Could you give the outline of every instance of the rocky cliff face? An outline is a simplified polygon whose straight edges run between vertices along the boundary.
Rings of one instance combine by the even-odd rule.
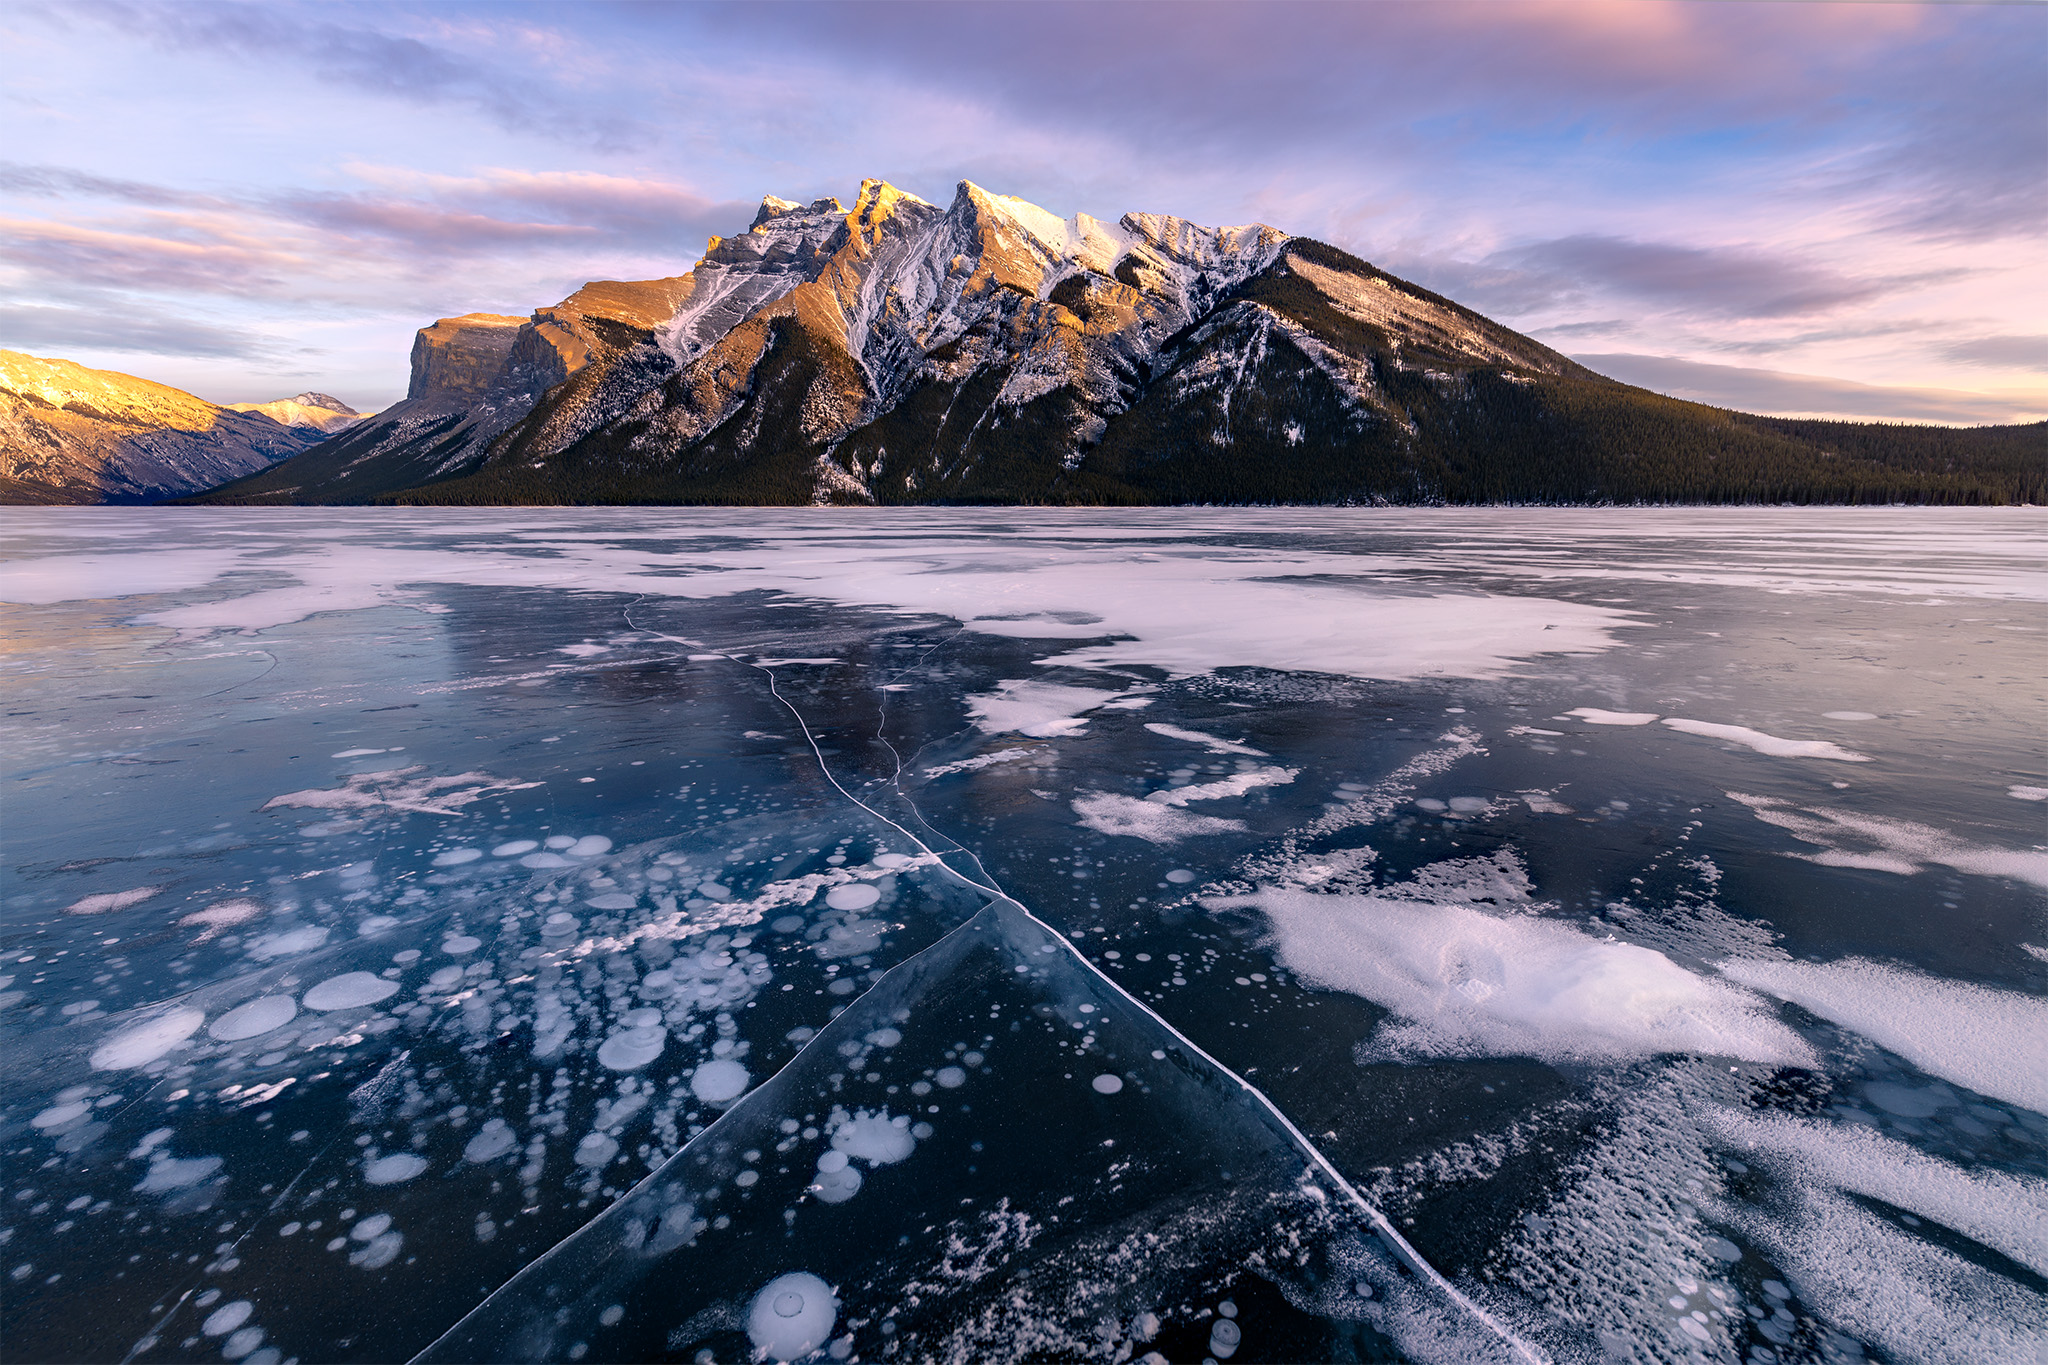
[[[205,489],[261,470],[302,451],[322,437],[318,428],[286,426],[267,414],[213,405],[180,390],[117,372],[91,369],[69,361],[0,350],[0,502],[58,504],[153,501]]]

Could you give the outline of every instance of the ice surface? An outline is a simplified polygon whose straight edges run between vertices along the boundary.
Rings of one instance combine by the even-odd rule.
[[[2023,1359],[2041,1334],[2048,1121],[2039,1111],[2042,864],[2038,512],[1898,511],[873,510],[273,511],[277,516],[23,509],[0,576],[53,598],[8,618],[8,846],[0,1014],[10,1066],[6,1339],[21,1358],[409,1359],[468,1316],[430,1359],[748,1359],[754,1300],[779,1276],[813,1274],[839,1304],[813,1359],[1667,1360]],[[1600,705],[1656,728],[1649,744],[1590,722]],[[1134,218],[1133,237],[1207,250],[1178,226]],[[935,242],[928,292],[942,298],[954,246]],[[234,1302],[255,1310],[217,1337],[200,1325]]]
[[[1870,1039],[1930,1074],[2048,1115],[2048,1000],[2037,995],[1946,980],[1896,966],[1851,958],[1828,963],[1731,959],[1717,965],[1724,976],[1789,1001]]]

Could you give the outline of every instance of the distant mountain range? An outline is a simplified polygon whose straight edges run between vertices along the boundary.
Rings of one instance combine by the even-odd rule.
[[[1261,225],[1215,229],[1156,214],[1065,218],[964,181],[944,209],[872,179],[853,204],[765,199],[746,233],[712,240],[694,269],[673,279],[595,282],[526,318],[482,313],[442,319],[417,334],[407,399],[295,456],[192,499],[216,504],[395,503],[1003,504],[1874,501],[2005,502],[2048,500],[2048,425],[1963,429],[1769,419],[1672,399],[1607,379],[1531,339],[1332,247]]]
[[[214,487],[286,460],[366,417],[326,394],[308,393],[266,404],[214,405],[175,388],[112,371],[91,369],[73,362],[0,349],[0,503],[73,504],[153,502]]]

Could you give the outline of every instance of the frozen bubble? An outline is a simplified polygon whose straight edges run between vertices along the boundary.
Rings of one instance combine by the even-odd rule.
[[[247,1300],[237,1300],[221,1307],[208,1316],[202,1324],[202,1331],[206,1336],[215,1337],[226,1335],[240,1328],[253,1314],[253,1303]]]
[[[546,847],[551,850],[565,850],[574,846],[578,841],[574,836],[557,835],[548,837],[545,841]]]
[[[538,848],[538,843],[530,839],[518,839],[499,844],[490,851],[494,857],[513,857],[531,852]]]
[[[262,1327],[252,1326],[234,1332],[222,1346],[222,1355],[225,1360],[236,1361],[249,1357],[263,1341],[266,1331]]]
[[[833,1148],[874,1165],[893,1164],[911,1156],[916,1143],[909,1131],[908,1116],[890,1117],[885,1111],[873,1113],[863,1110],[841,1124],[832,1132],[831,1143]]]
[[[375,937],[398,927],[400,921],[397,917],[386,915],[369,916],[358,923],[358,934],[363,937]]]
[[[865,1040],[871,1044],[885,1048],[891,1048],[902,1042],[902,1035],[900,1031],[892,1027],[884,1027],[867,1034]]]
[[[967,1079],[965,1070],[958,1066],[947,1066],[939,1069],[934,1076],[935,1083],[944,1088],[957,1088],[963,1085]]]
[[[1169,883],[1178,884],[1187,884],[1196,880],[1196,874],[1190,870],[1184,869],[1174,869],[1167,872],[1164,879]]]
[[[1124,1086],[1124,1082],[1119,1076],[1108,1073],[1095,1075],[1091,1082],[1092,1088],[1099,1093],[1107,1095],[1119,1093]]]
[[[425,1171],[429,1165],[425,1158],[409,1153],[395,1153],[369,1161],[364,1168],[364,1177],[368,1184],[381,1186],[403,1183],[416,1177]]]
[[[152,1157],[152,1162],[144,1178],[133,1188],[142,1193],[165,1193],[190,1188],[212,1177],[224,1164],[223,1157],[213,1156],[178,1159],[159,1153]]]
[[[592,1132],[583,1137],[575,1150],[574,1159],[578,1164],[599,1169],[609,1164],[617,1154],[619,1145],[616,1140],[601,1132]]]
[[[1486,811],[1491,803],[1485,798],[1462,796],[1451,798],[1448,803],[1449,809],[1454,812],[1464,814],[1474,814]]]
[[[732,1059],[715,1059],[704,1063],[691,1072],[690,1089],[703,1102],[716,1104],[736,1099],[745,1092],[751,1078],[745,1067]]]
[[[484,856],[482,850],[471,848],[459,848],[441,853],[432,860],[432,865],[438,867],[456,866],[475,861]]]
[[[773,920],[769,926],[772,931],[779,934],[786,934],[798,932],[804,927],[805,921],[802,916],[794,915],[784,915]]]
[[[31,1126],[40,1130],[49,1130],[63,1127],[88,1113],[92,1105],[86,1101],[73,1101],[45,1109],[31,1119]]]
[[[323,926],[307,926],[280,932],[261,935],[249,942],[246,948],[248,956],[261,961],[313,951],[323,946],[329,935],[329,929]]]
[[[666,1030],[660,1027],[629,1027],[607,1038],[598,1050],[598,1060],[606,1068],[617,1071],[630,1071],[646,1065],[659,1056],[665,1047]],[[744,1090],[746,1073],[740,1067],[739,1087]],[[708,1101],[714,1098],[699,1090],[699,1097]],[[635,1011],[634,1014],[647,1013],[659,1013],[652,1011]],[[734,1065],[714,1062],[705,1065]]]
[[[512,1150],[517,1144],[517,1138],[504,1118],[490,1118],[467,1143],[464,1150],[465,1159],[476,1164],[481,1164],[495,1159]]]
[[[1447,806],[1445,802],[1434,798],[1418,798],[1414,804],[1421,809],[1433,813],[1440,813],[1446,810]]]
[[[1792,1297],[1792,1293],[1783,1283],[1775,1279],[1768,1279],[1761,1282],[1761,1287],[1764,1293],[1774,1299],[1781,1301],[1789,1301]]]
[[[403,1245],[403,1234],[389,1230],[348,1256],[350,1263],[365,1269],[380,1269],[396,1259]]]
[[[607,1327],[615,1325],[623,1320],[625,1310],[621,1304],[613,1304],[606,1307],[601,1313],[599,1317],[600,1324]]]
[[[474,951],[481,946],[481,939],[470,935],[452,935],[444,940],[441,946],[443,952],[452,956],[465,955]]]
[[[834,909],[850,911],[862,910],[877,903],[880,898],[880,891],[871,884],[858,883],[833,887],[826,895],[826,904]]]
[[[620,1021],[624,1028],[645,1028],[654,1026],[662,1022],[663,1015],[661,1010],[649,1007],[643,1007],[628,1011]]]
[[[843,1151],[836,1148],[824,1152],[817,1160],[817,1170],[828,1174],[844,1170],[848,1167],[851,1158]]]
[[[351,1230],[350,1235],[354,1240],[361,1242],[369,1242],[389,1229],[393,1220],[389,1214],[380,1213],[361,1218]]]
[[[730,899],[733,893],[729,887],[723,884],[712,881],[705,881],[697,887],[698,894],[707,900],[722,901]]]
[[[579,838],[570,843],[566,850],[570,856],[584,858],[596,857],[610,851],[614,844],[610,838],[599,835],[591,835]],[[549,840],[550,846],[554,846],[553,840]]]
[[[624,910],[633,908],[638,902],[638,898],[630,893],[612,892],[589,898],[586,903],[592,907],[603,910]]]
[[[1830,719],[1848,721],[1861,721],[1878,719],[1874,713],[1850,710],[1832,711],[1823,713],[1824,717]]]
[[[305,992],[303,1002],[306,1008],[319,1011],[330,1011],[366,1006],[386,999],[400,988],[397,984],[366,971],[356,971],[328,978]]]
[[[566,912],[556,912],[549,915],[543,924],[543,934],[553,936],[565,936],[575,934],[581,925],[576,917]]]
[[[557,854],[549,852],[535,852],[520,858],[521,865],[533,869],[551,869],[571,866],[570,861]]]
[[[1711,1255],[1724,1262],[1732,1264],[1741,1260],[1743,1255],[1741,1248],[1730,1240],[1717,1236],[1708,1236],[1704,1242],[1704,1247]]]
[[[1234,1320],[1226,1317],[1217,1319],[1212,1325],[1209,1342],[1209,1351],[1218,1359],[1227,1359],[1235,1354],[1242,1339],[1242,1330]]]
[[[297,1007],[290,996],[264,996],[246,1002],[222,1015],[209,1026],[208,1031],[214,1038],[224,1041],[237,1041],[262,1035],[287,1024],[297,1016]]]
[[[463,979],[464,971],[460,966],[446,966],[436,970],[429,978],[428,985],[432,988],[439,990],[450,990]]]
[[[204,1012],[187,1007],[176,1009],[118,1032],[101,1044],[91,1055],[90,1062],[94,1069],[130,1069],[143,1066],[165,1055],[182,1043],[205,1022]]]
[[[402,966],[410,964],[418,960],[422,953],[417,949],[406,949],[392,955],[392,961]]]
[[[848,1165],[829,1172],[821,1171],[807,1189],[823,1203],[834,1204],[846,1202],[855,1195],[863,1182],[863,1178],[858,1168]]]
[[[872,857],[871,862],[874,866],[891,870],[903,867],[911,863],[913,859],[907,855],[892,853],[882,853]]]
[[[827,1341],[836,1323],[839,1305],[829,1286],[817,1276],[803,1272],[792,1272],[773,1279],[755,1296],[748,1310],[747,1332],[756,1350],[775,1361],[793,1361],[812,1353]]]

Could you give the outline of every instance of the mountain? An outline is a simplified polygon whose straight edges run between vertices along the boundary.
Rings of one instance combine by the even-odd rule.
[[[311,428],[327,435],[348,428],[373,415],[359,412],[334,396],[308,391],[294,396],[261,404],[238,403],[225,405],[235,411],[261,413],[288,427]]]
[[[0,349],[0,504],[75,504],[152,502],[205,489],[267,468],[316,444],[329,428],[314,422],[289,426],[262,410],[245,411],[209,403],[178,389],[117,372],[91,369],[68,360],[44,358]],[[324,413],[330,417],[347,412],[338,406]]]
[[[477,314],[442,320],[418,334],[408,399],[285,464],[210,492],[202,501],[249,503],[961,503],[1817,501],[2042,501],[2044,426],[1966,430],[1776,421],[1674,400],[1606,379],[1531,339],[1332,247],[1261,225],[1209,228],[1158,214],[1065,218],[964,181],[946,208],[870,179],[852,205],[766,198],[746,234],[714,239],[688,274],[644,283],[596,282],[527,318]]]

